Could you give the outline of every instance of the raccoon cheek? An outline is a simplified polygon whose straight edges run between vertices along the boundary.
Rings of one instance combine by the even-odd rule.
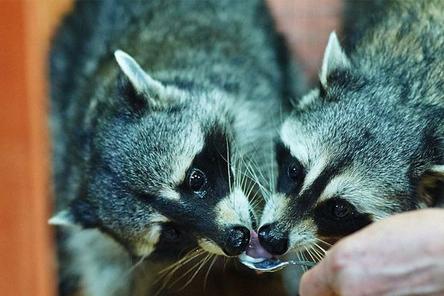
[[[224,256],[225,254],[223,251],[217,244],[210,240],[208,239],[202,238],[198,240],[198,245],[204,250],[210,253],[217,254],[215,255],[220,255]]]
[[[160,224],[155,224],[150,227],[145,235],[143,235],[141,239],[136,242],[134,246],[134,251],[135,255],[140,256],[149,256],[155,249],[155,247],[158,242],[160,238],[162,228]]]
[[[308,245],[316,241],[317,237],[317,231],[318,229],[315,222],[312,218],[308,218],[299,222],[295,225],[291,227],[289,234],[289,240],[290,248],[295,248],[302,247]]]

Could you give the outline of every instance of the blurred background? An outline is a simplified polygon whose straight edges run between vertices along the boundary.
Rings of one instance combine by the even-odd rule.
[[[0,0],[0,184],[1,188],[0,199],[0,295],[20,295],[50,296],[55,294],[56,278],[53,251],[52,231],[47,222],[51,212],[50,159],[50,144],[47,127],[48,100],[47,95],[47,56],[51,37],[59,22],[72,6],[72,0]],[[342,7],[342,0],[267,0],[276,19],[279,30],[284,33],[293,54],[301,61],[304,73],[308,79],[316,76],[328,35],[333,30],[339,30]]]

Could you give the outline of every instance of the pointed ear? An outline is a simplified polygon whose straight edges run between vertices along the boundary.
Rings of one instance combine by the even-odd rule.
[[[332,32],[329,37],[328,43],[324,53],[324,55],[320,75],[320,82],[322,87],[327,88],[329,75],[334,71],[340,69],[346,69],[350,67],[350,62],[346,55],[343,51],[337,37],[336,33]]]
[[[130,87],[130,90],[126,89],[124,90],[125,96],[130,96],[129,100],[136,100],[137,105],[144,105],[149,108],[154,109],[164,105],[168,101],[166,87],[160,82],[154,79],[146,73],[134,59],[128,54],[121,50],[116,50],[114,53],[115,58],[121,70],[127,79],[127,82],[122,87],[126,88]]]
[[[421,178],[420,183],[419,190],[418,190],[420,201],[424,202],[427,206],[432,207],[437,206],[444,205],[444,165],[435,165],[430,169],[425,172]]]
[[[99,226],[99,220],[93,207],[88,201],[81,199],[76,199],[72,201],[68,208],[59,212],[47,221],[50,225],[74,227],[75,226],[85,228],[93,228]]]
[[[65,210],[63,210],[59,212],[49,219],[48,222],[50,225],[59,226],[65,226],[70,227],[79,226],[76,222],[74,218],[74,217],[69,209]]]

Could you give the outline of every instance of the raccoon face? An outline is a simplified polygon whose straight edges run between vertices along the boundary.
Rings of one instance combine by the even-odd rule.
[[[84,182],[85,193],[82,198],[74,201],[70,210],[73,217],[85,227],[98,227],[126,246],[133,254],[145,256],[150,254],[164,234],[165,225],[173,229],[173,241],[179,246],[184,238],[192,236],[199,246],[210,252],[222,255],[235,256],[245,250],[249,241],[251,224],[248,200],[241,189],[235,186],[235,177],[232,163],[235,147],[229,126],[230,122],[223,110],[209,110],[207,100],[222,100],[220,93],[189,93],[173,87],[167,87],[149,77],[131,57],[118,50],[116,57],[121,69],[126,76],[117,93],[117,101],[123,99],[123,104],[109,113],[104,114],[96,129],[98,134],[93,137],[91,157]]]
[[[274,255],[282,255],[290,249],[301,251],[326,243],[330,244],[376,220],[395,213],[435,205],[444,197],[444,165],[443,120],[444,110],[434,107],[403,103],[405,92],[382,76],[374,77],[362,74],[359,69],[353,69],[351,63],[343,53],[336,38],[333,34],[327,47],[321,74],[321,86],[303,98],[299,107],[282,125],[276,151],[279,173],[275,194],[268,200],[264,210],[259,231],[259,240],[265,249]]]

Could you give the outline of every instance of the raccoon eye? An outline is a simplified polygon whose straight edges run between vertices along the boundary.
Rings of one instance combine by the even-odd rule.
[[[333,204],[332,212],[333,216],[337,218],[342,219],[347,217],[353,213],[353,207],[349,203],[343,202],[337,202]]]
[[[176,228],[172,227],[165,229],[163,232],[164,237],[168,240],[171,241],[176,240],[180,237],[180,233]]]
[[[196,168],[194,168],[189,175],[188,181],[188,185],[191,190],[195,192],[203,191],[202,190],[207,181],[206,175],[200,170]]]
[[[303,177],[303,171],[302,167],[299,163],[295,162],[292,162],[288,167],[287,173],[289,178],[293,181],[295,182],[299,182]]]

